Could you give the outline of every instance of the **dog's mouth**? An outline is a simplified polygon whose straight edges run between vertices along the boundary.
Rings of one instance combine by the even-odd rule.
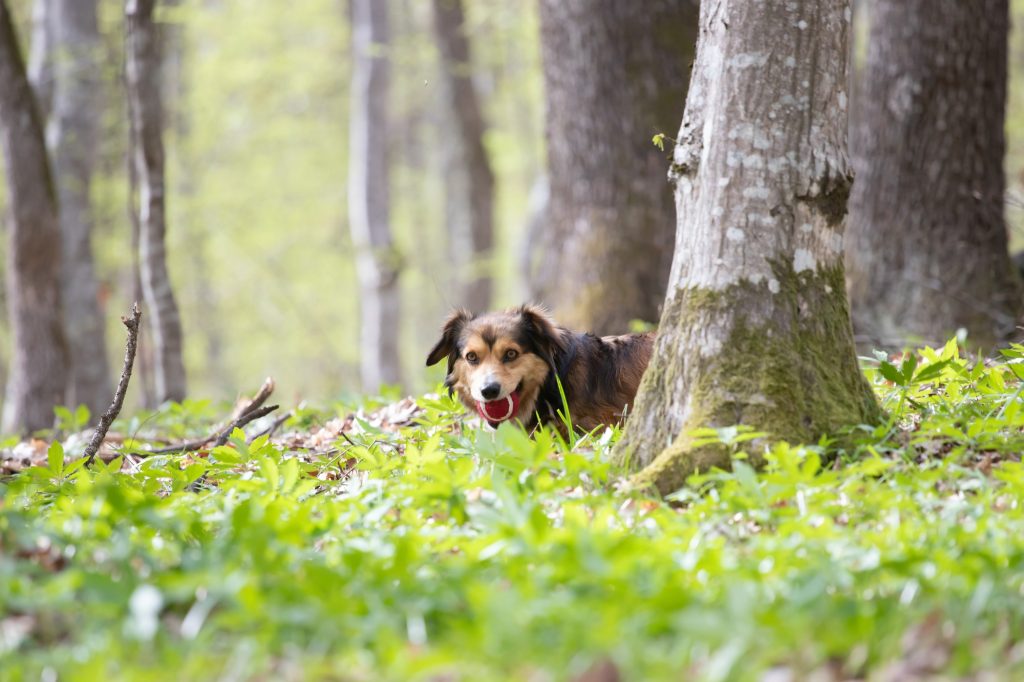
[[[496,428],[502,422],[513,418],[518,412],[520,401],[520,386],[506,396],[492,401],[477,401],[476,406],[477,410],[481,417],[485,419],[491,427]]]

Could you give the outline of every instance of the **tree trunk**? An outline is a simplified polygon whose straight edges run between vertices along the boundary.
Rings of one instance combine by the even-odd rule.
[[[483,141],[485,126],[471,76],[472,70],[468,39],[465,33],[462,0],[433,0],[434,29],[441,55],[442,71],[451,114],[450,119],[453,134],[446,148],[446,217],[456,262],[452,263],[452,271],[457,273],[460,304],[476,312],[486,311],[490,306],[492,295],[492,251],[494,242],[493,211],[494,177]]]
[[[628,461],[647,467],[636,480],[667,494],[681,486],[693,471],[731,464],[727,447],[694,442],[692,428],[747,425],[774,438],[806,442],[846,425],[868,422],[879,415],[875,400],[857,365],[844,287],[842,244],[846,202],[851,180],[846,147],[846,83],[849,6],[846,0],[792,3],[784,10],[775,4],[727,0],[702,5],[700,42],[672,169],[679,217],[675,255],[656,347],[617,454]],[[749,450],[756,465],[764,445],[758,440]]]
[[[4,0],[0,0],[0,120],[10,216],[6,272],[9,317],[13,333],[11,365],[1,428],[6,432],[38,429],[52,426],[55,406],[63,403],[67,349],[61,322],[60,280],[61,246],[57,201],[47,156],[42,122],[19,49],[10,13]]]
[[[666,179],[668,161],[652,143],[654,134],[674,130],[685,95],[697,31],[697,0],[649,0],[641,3],[616,0],[540,0],[541,38],[546,99],[546,127],[550,197],[538,272],[533,279],[534,296],[551,305],[560,322],[601,334],[622,333],[632,319],[657,320],[671,264],[675,217],[671,188]]]
[[[183,362],[183,339],[179,312],[174,297],[166,261],[165,191],[163,135],[163,117],[160,78],[161,55],[158,31],[153,19],[155,0],[126,0],[128,43],[126,68],[128,93],[133,129],[133,156],[139,184],[139,262],[140,276],[154,348],[154,382],[157,399],[180,401],[186,396],[186,380]]]
[[[1003,204],[1005,180],[1003,168],[1009,14],[1008,0],[982,0],[967,3],[956,0],[876,0],[871,7],[867,62],[854,114],[851,143],[856,180],[851,198],[847,256],[848,282],[856,330],[873,343],[898,347],[908,340],[938,343],[963,326],[975,342],[988,346],[1012,333],[1021,311],[1022,290],[1009,258]]]
[[[55,36],[55,28],[53,0],[35,0],[33,4],[32,19],[32,32],[28,68],[28,78],[34,92],[41,120],[45,123],[49,119],[52,110],[54,83],[53,57]]]
[[[399,330],[399,257],[392,240],[389,223],[388,126],[389,56],[386,52],[389,42],[389,29],[386,3],[375,0],[352,0],[352,30],[353,64],[351,89],[348,192],[349,220],[360,288],[361,340],[361,374],[364,391],[375,392],[384,384],[399,384],[401,380],[398,346]]]
[[[99,111],[100,67],[96,0],[52,0],[54,13],[54,70],[53,109],[50,140],[52,161],[60,208],[60,222],[63,241],[62,291],[64,323],[69,349],[68,401],[70,405],[86,404],[93,415],[100,415],[109,403],[112,393],[109,363],[106,352],[105,321],[100,307],[91,241],[93,218],[90,190],[94,165]]]

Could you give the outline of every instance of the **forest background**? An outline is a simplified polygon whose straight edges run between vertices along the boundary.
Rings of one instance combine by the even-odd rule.
[[[231,0],[164,7],[159,19],[178,27],[165,77],[169,268],[182,316],[190,397],[217,399],[231,397],[268,375],[275,377],[281,397],[315,397],[320,403],[359,393],[359,297],[346,209],[350,52],[346,4],[332,0],[301,0],[287,3]],[[392,3],[391,226],[402,261],[400,339],[406,392],[422,391],[440,381],[440,373],[422,370],[422,360],[447,309],[460,303],[452,287],[452,261],[446,250],[444,172],[446,136],[441,133],[450,115],[441,87],[439,56],[431,29],[431,3],[408,1]],[[542,83],[535,3],[489,0],[467,4],[468,29],[474,50],[474,74],[487,119],[486,144],[496,178],[495,305],[518,303],[526,294],[517,269],[524,242],[530,190],[544,168]],[[100,2],[100,32],[103,37],[102,118],[93,191],[96,270],[106,319],[110,367],[119,367],[123,332],[119,319],[132,303],[132,257],[127,154],[129,134],[123,85],[123,3]],[[32,35],[31,1],[11,2],[23,43]],[[0,372],[6,373],[11,334],[0,323]],[[141,395],[132,390],[128,406]]]
[[[216,2],[166,3],[158,18],[171,27],[163,63],[166,124],[169,268],[182,317],[190,398],[229,399],[270,374],[284,400],[328,402],[360,393],[359,294],[346,203],[351,47],[347,3],[330,0],[297,0],[285,3],[250,0],[221,0]],[[446,231],[445,178],[452,115],[443,90],[441,60],[432,26],[431,2],[393,0],[390,4],[392,40],[388,50],[392,67],[388,151],[391,191],[390,221],[400,262],[402,392],[415,393],[434,387],[441,378],[441,369],[423,370],[422,358],[446,310],[462,303],[456,283],[459,273]],[[466,4],[466,31],[472,50],[472,79],[483,108],[485,145],[495,177],[493,258],[482,265],[494,279],[492,307],[518,303],[529,297],[526,275],[532,255],[529,227],[545,176],[544,97],[537,5],[529,1],[475,0]],[[103,55],[99,77],[102,111],[92,192],[95,221],[93,243],[111,368],[119,366],[123,331],[118,319],[133,301],[131,228],[127,155],[129,135],[124,92],[123,6],[119,1],[103,0],[99,3]],[[1006,169],[1006,214],[1012,251],[1024,246],[1024,30],[1024,0],[1012,1]],[[26,52],[33,32],[32,1],[14,0],[10,3]],[[0,322],[0,375],[7,372],[11,333]],[[856,22],[858,52],[862,53],[864,22]],[[145,396],[144,391],[131,391],[129,409]],[[649,131],[674,136],[675,128]]]

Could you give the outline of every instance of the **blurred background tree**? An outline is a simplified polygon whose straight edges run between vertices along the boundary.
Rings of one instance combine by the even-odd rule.
[[[155,18],[163,40],[168,269],[181,315],[189,397],[225,399],[272,374],[282,395],[325,402],[361,391],[359,292],[348,214],[349,98],[353,64],[349,1],[307,0],[280,3],[251,0],[182,0],[158,3]],[[586,273],[572,274],[571,264],[583,265],[617,286],[639,272],[653,279],[666,276],[672,231],[666,248],[615,266],[590,254],[572,260],[563,240],[540,240],[553,216],[566,169],[552,180],[551,213],[531,207],[531,188],[544,186],[550,159],[545,130],[571,154],[587,153],[579,145],[628,145],[653,159],[634,187],[614,201],[652,203],[651,212],[672,199],[666,176],[670,138],[663,154],[650,143],[655,132],[675,133],[686,89],[664,73],[688,74],[692,45],[665,22],[629,23],[625,15],[604,34],[596,29],[608,20],[598,9],[624,13],[632,3],[594,3],[586,25],[560,27],[540,18],[542,7],[550,20],[585,6],[529,0],[462,0],[463,19],[438,13],[455,9],[447,0],[379,0],[390,10],[392,41],[380,54],[392,67],[389,103],[389,221],[395,251],[403,256],[398,286],[404,303],[396,334],[405,392],[436,386],[441,370],[416,371],[445,311],[455,305],[518,304],[538,289],[521,267],[525,251],[537,267],[546,253],[562,259],[549,302],[566,307],[583,298]],[[97,0],[97,65],[89,77],[97,110],[89,192],[93,244],[96,308],[107,326],[107,362],[120,363],[120,316],[139,293],[134,282],[123,0]],[[1024,246],[1024,37],[1011,21],[1005,198],[1011,250]],[[58,0],[7,0],[45,113],[52,122],[58,77],[45,26]],[[480,238],[468,241],[453,212],[470,204],[458,183],[487,179],[483,170],[458,180],[456,165],[467,158],[458,130],[481,141],[469,154],[485,157],[493,174],[493,247]],[[647,109],[608,99],[603,110],[583,95],[615,88],[636,97],[666,96],[674,113],[667,122],[639,118]],[[581,318],[578,324],[603,330],[633,319],[657,320],[657,307],[623,296],[615,319]],[[596,73],[608,64],[581,51],[603,35],[612,61],[651,54],[635,74]],[[453,109],[456,87],[476,95],[481,130],[473,132]],[[0,325],[0,357],[4,382],[13,351],[11,325]],[[555,83],[558,54],[568,86],[548,89],[552,107],[545,108],[545,79]],[[619,218],[617,237],[633,239],[639,232],[634,218]],[[462,281],[470,275],[491,279],[491,293],[473,303],[470,298],[487,288]],[[466,40],[466,55],[441,48],[445,37]],[[541,36],[566,31],[566,43],[546,40],[542,66]],[[1024,20],[1024,0],[1011,0],[1012,17]],[[9,216],[13,200],[3,185],[0,202]],[[146,386],[145,372],[136,375],[136,390]],[[550,119],[558,112],[564,121],[557,129]],[[661,53],[662,38],[678,34]]]
[[[698,3],[694,0],[656,0],[640,3],[611,0],[540,0],[541,34],[546,101],[545,118],[550,198],[537,232],[538,262],[529,279],[533,297],[548,303],[561,323],[603,334],[624,333],[633,319],[657,323],[667,284],[675,240],[675,208],[667,175],[668,157],[651,142],[655,134],[673,136],[678,128],[697,37]]]
[[[434,0],[434,28],[441,57],[441,70],[449,108],[448,115],[441,114],[440,120],[449,124],[445,130],[449,142],[445,159],[445,190],[448,249],[452,259],[451,283],[468,309],[479,312],[489,309],[493,293],[494,199],[494,175],[484,140],[486,128],[473,78],[473,68],[465,14],[461,0]]]
[[[850,227],[847,237],[847,273],[855,325],[866,344],[896,347],[906,343],[938,344],[961,328],[968,329],[970,339],[989,348],[1015,333],[1022,307],[1021,285],[1008,253],[1004,203],[1005,118],[1007,83],[1007,46],[1010,17],[1008,0],[983,0],[968,4],[952,0],[876,0],[868,6],[867,56],[851,115],[851,152],[857,177],[850,200]]]
[[[110,402],[112,383],[106,345],[106,322],[101,311],[92,244],[94,218],[92,188],[101,105],[99,88],[101,59],[96,0],[40,0],[37,4],[37,18],[33,36],[35,62],[31,71],[38,102],[47,102],[41,109],[48,118],[48,145],[59,204],[59,220],[63,244],[61,274],[62,311],[68,345],[67,401],[74,405],[85,404],[93,414],[100,414]]]
[[[348,208],[349,223],[358,280],[358,305],[360,312],[360,365],[363,390],[375,393],[385,384],[396,385],[401,383],[401,361],[399,356],[400,308],[399,285],[403,259],[393,240],[390,222],[391,207],[390,176],[391,141],[389,131],[391,66],[390,54],[391,32],[387,4],[370,0],[352,0],[350,13],[352,33],[352,77],[350,86]]]
[[[61,270],[61,238],[57,207],[57,196],[44,139],[43,118],[31,87],[11,14],[5,0],[0,0],[0,145],[4,162],[9,214],[5,275],[9,327],[13,338],[1,427],[7,432],[39,429],[51,425],[54,407],[64,401],[67,361],[67,346],[61,316],[60,276]]]

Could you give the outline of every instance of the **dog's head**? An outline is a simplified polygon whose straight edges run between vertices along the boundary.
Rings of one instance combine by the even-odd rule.
[[[440,339],[427,358],[427,367],[447,358],[448,365],[445,383],[450,392],[457,393],[467,407],[474,409],[493,426],[508,419],[517,419],[526,424],[533,414],[539,392],[553,369],[556,355],[564,346],[563,331],[556,327],[546,312],[538,306],[526,305],[517,308],[475,316],[464,310],[454,311],[445,322]]]

